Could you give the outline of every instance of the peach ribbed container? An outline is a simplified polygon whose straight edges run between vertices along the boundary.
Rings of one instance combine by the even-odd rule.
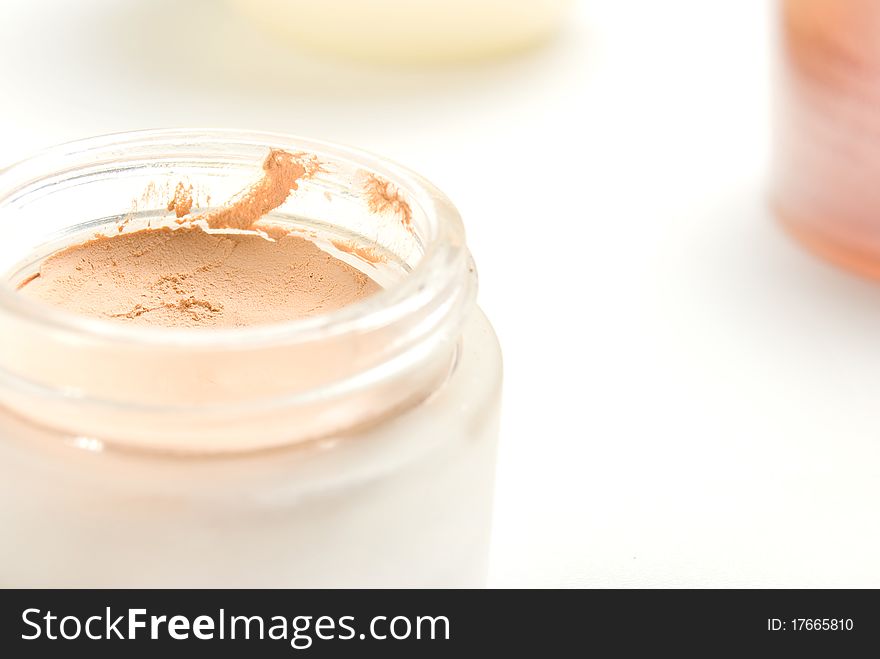
[[[842,266],[873,277],[880,277],[880,3],[870,0],[780,0],[780,41],[781,61],[778,89],[772,192],[773,206],[786,227],[812,250]]]

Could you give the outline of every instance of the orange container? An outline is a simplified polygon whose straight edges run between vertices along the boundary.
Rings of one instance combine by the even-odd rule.
[[[846,267],[880,279],[880,3],[875,0],[781,0],[781,63],[778,90],[772,192],[773,205],[786,227],[813,250]]]

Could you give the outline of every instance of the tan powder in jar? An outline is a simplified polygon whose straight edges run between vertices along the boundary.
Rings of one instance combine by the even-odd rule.
[[[180,327],[239,326],[285,321],[332,311],[376,292],[379,288],[368,276],[321,250],[313,242],[291,234],[272,241],[255,234],[233,233],[208,233],[199,228],[162,228],[98,238],[56,253],[42,263],[39,276],[22,286],[21,293],[71,312],[132,323]]]
[[[173,327],[226,327],[281,322],[333,311],[377,292],[380,287],[364,273],[331,255],[307,239],[271,227],[270,236],[250,231],[259,219],[282,204],[300,180],[317,172],[318,163],[303,154],[293,154],[273,149],[263,164],[263,177],[229,206],[185,219],[185,226],[149,229],[98,237],[55,253],[43,261],[38,274],[21,284],[20,293],[70,312],[122,322]],[[192,192],[179,185],[168,207],[181,217],[190,211]]]

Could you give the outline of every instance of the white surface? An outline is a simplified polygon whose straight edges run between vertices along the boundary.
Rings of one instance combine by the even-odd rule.
[[[505,350],[506,378],[491,582],[497,586],[760,585],[880,585],[880,534],[875,519],[880,453],[880,287],[836,271],[804,254],[778,231],[764,210],[772,32],[768,2],[640,1],[584,2],[561,37],[542,50],[466,70],[376,72],[305,60],[210,2],[5,2],[0,23],[0,80],[4,81],[0,136],[5,161],[58,141],[112,131],[164,125],[214,125],[285,131],[359,145],[403,162],[437,183],[460,206],[482,277],[481,303],[495,325]]]

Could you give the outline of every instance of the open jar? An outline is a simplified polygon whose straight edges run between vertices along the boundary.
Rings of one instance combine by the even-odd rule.
[[[6,232],[0,253],[0,414],[0,584],[7,586],[477,586],[484,577],[491,506],[501,375],[500,351],[494,333],[475,303],[476,279],[457,211],[433,185],[401,167],[361,152],[323,143],[277,135],[207,130],[164,130],[106,136],[52,148],[0,172],[0,221]],[[202,210],[225,202],[246,185],[270,147],[307,155],[321,167],[267,219],[276,225],[307,235],[322,249],[366,273],[384,290],[333,312],[283,323],[212,329],[132,326],[69,313],[27,298],[16,290],[50,254],[102,232],[135,230],[169,216],[168,201],[178,183],[192,186],[194,205]]]

